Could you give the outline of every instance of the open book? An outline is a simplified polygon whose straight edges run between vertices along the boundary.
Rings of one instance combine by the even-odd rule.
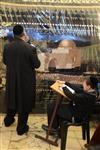
[[[67,97],[64,93],[62,88],[64,87],[68,88],[68,89],[73,95],[75,92],[75,90],[74,90],[70,87],[63,83],[59,82],[56,81],[52,86],[51,84],[51,87],[52,89],[65,97]]]
[[[76,91],[67,85],[63,84],[60,88],[60,90],[64,90],[61,88],[66,87],[73,95],[75,92]]]

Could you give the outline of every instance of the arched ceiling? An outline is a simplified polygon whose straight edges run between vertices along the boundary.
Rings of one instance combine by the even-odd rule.
[[[1,22],[0,23],[1,27],[13,26],[15,24],[23,24],[23,25],[27,30],[28,34],[38,39],[46,39],[50,38],[52,40],[58,40],[71,38],[71,40],[83,41],[83,42],[92,40],[94,42],[98,41],[100,34],[100,5],[98,5],[100,1],[100,0],[72,0],[68,1],[64,0],[55,0],[57,1],[51,0],[27,0],[29,1],[23,0],[12,0],[14,1],[9,0],[5,0],[0,2],[1,3],[0,7],[0,11],[1,19],[0,17]],[[51,4],[55,3],[55,5]],[[54,37],[51,36],[54,35]]]

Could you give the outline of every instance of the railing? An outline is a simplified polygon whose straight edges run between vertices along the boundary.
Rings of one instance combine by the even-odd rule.
[[[37,9],[33,9],[33,7],[31,10],[27,9],[23,10],[22,9],[2,8],[0,14],[1,12],[1,25],[4,26],[6,22],[6,26],[10,26],[10,24],[22,24],[26,27],[30,27],[30,29],[27,29],[27,32],[31,35],[32,35],[34,31],[35,31],[43,33],[43,34],[48,32],[50,34],[51,32],[57,34],[69,34],[75,36],[99,36],[100,30],[99,32],[98,26],[99,28],[98,17],[98,12],[94,10],[93,11],[73,10],[62,10],[64,11],[58,10],[43,10],[39,9],[37,12]],[[55,17],[55,21],[54,19]]]

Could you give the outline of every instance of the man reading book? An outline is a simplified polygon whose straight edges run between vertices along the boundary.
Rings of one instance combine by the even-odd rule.
[[[58,131],[59,131],[60,127],[60,124],[62,120],[67,120],[71,122],[77,122],[77,123],[81,121],[83,116],[86,112],[84,111],[87,110],[89,108],[93,107],[94,102],[95,104],[97,93],[97,88],[98,80],[94,77],[92,76],[85,79],[84,78],[83,84],[83,88],[78,86],[77,85],[66,82],[60,88],[61,91],[62,89],[64,93],[68,98],[69,96],[70,101],[66,103],[63,103],[59,104],[55,117],[55,118],[52,125],[51,133]],[[42,128],[47,131],[50,124],[50,123],[55,105],[56,102],[49,102],[47,106],[47,107],[48,125],[42,125]]]

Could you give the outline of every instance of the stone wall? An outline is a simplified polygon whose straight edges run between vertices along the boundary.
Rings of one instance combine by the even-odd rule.
[[[55,73],[43,72],[39,72],[38,70],[37,75],[37,79],[42,80],[51,80],[56,81],[57,80],[66,81],[72,83],[78,84],[82,84],[84,77],[83,75],[78,76],[76,75],[72,76],[74,75],[67,75]]]

